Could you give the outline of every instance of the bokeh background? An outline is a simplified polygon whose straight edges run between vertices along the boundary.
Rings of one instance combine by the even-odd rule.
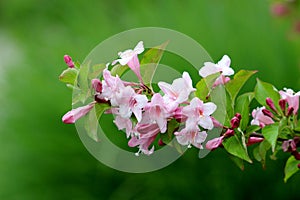
[[[270,2],[262,0],[241,1],[237,0],[214,0],[206,1],[188,0],[184,1],[166,0],[137,1],[129,0],[91,1],[4,0],[0,2],[0,199],[6,200],[17,199],[193,199],[297,199],[299,195],[300,174],[294,175],[286,185],[283,181],[284,156],[279,156],[277,161],[268,161],[265,171],[258,163],[246,166],[244,171],[240,171],[228,157],[224,151],[217,150],[203,159],[197,159],[197,150],[191,150],[171,165],[159,171],[143,174],[130,174],[116,171],[105,166],[89,154],[81,142],[73,125],[66,125],[61,122],[62,115],[71,108],[71,91],[58,81],[58,75],[66,67],[63,61],[63,54],[69,54],[80,62],[100,42],[112,35],[135,27],[155,26],[173,29],[189,35],[203,45],[215,61],[221,58],[225,53],[231,56],[233,67],[237,70],[242,68],[260,70],[257,76],[265,81],[272,82],[278,89],[287,86],[300,91],[300,46],[299,37],[291,28],[295,19],[287,17],[279,18],[270,14]],[[254,89],[254,80],[248,89]]]

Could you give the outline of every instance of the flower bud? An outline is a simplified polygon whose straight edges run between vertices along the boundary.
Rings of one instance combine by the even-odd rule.
[[[158,141],[158,145],[161,146],[165,146],[166,144],[161,140],[163,139],[159,139]]]
[[[230,122],[231,126],[232,129],[237,128],[239,127],[240,123],[241,115],[237,113],[231,120]]]
[[[102,91],[102,84],[100,80],[98,79],[93,79],[92,81],[92,85],[95,91],[99,93],[103,92]]]
[[[296,160],[300,160],[300,153],[296,151],[293,151],[292,154]]]
[[[69,68],[74,68],[74,62],[73,62],[71,57],[69,55],[65,55],[64,58],[65,63],[67,64]]]
[[[267,97],[269,98],[266,98],[266,103],[269,107],[269,108],[275,112],[276,113],[277,113],[277,109],[275,107],[274,103],[271,98]]]
[[[284,114],[286,111],[286,105],[287,101],[284,99],[280,99],[279,101],[279,105],[281,109],[283,112]]]
[[[235,116],[236,117],[240,120],[242,119],[242,117],[240,113],[236,113]]]
[[[274,116],[272,112],[266,109],[262,109],[263,114],[271,118],[275,117]]]
[[[289,107],[288,109],[287,116],[291,116],[293,114],[294,110],[294,108],[293,107]]]
[[[271,12],[274,16],[281,17],[287,15],[289,13],[289,9],[288,8],[285,4],[281,3],[276,3],[272,5],[271,8]]]
[[[247,146],[251,146],[250,145],[258,143],[263,141],[265,139],[261,137],[249,137],[247,144]]]
[[[219,128],[223,128],[224,126],[218,121],[213,117],[211,117],[214,127]]]
[[[213,150],[221,146],[224,138],[224,136],[220,136],[222,137],[215,138],[211,140],[209,140],[206,144],[206,149],[211,150]]]
[[[85,115],[94,107],[94,103],[91,103],[91,104],[81,107],[79,107],[75,109],[73,109],[67,113],[62,117],[62,121],[67,124],[71,124],[76,122],[77,120]]]
[[[224,133],[224,137],[230,137],[234,135],[234,130],[230,129],[229,129]]]

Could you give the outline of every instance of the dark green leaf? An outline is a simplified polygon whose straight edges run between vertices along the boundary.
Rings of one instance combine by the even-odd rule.
[[[140,62],[141,66],[140,70],[143,81],[147,86],[151,88],[152,80],[158,65],[161,59],[164,52],[164,50],[168,43],[168,41],[156,47],[154,47],[148,50],[144,55]]]
[[[262,81],[258,79],[257,78],[257,83],[255,89],[255,97],[258,102],[262,105],[266,106],[267,108],[266,99],[268,97],[272,99],[277,110],[281,110],[278,104],[280,97],[280,96],[276,88],[272,85],[268,83]]]
[[[255,132],[261,129],[261,127],[256,125],[251,125],[247,127],[245,132],[246,134],[247,135]]]
[[[249,120],[249,105],[251,102],[254,96],[254,93],[245,93],[237,98],[235,106],[235,113],[240,113],[242,117],[240,124],[240,128],[243,130],[245,130],[248,124]]]
[[[286,163],[284,171],[285,173],[284,181],[287,182],[288,179],[297,172],[299,171],[298,164],[300,164],[300,161],[295,159],[294,156],[290,156]]]
[[[279,132],[279,124],[277,123],[276,123],[269,125],[265,126],[262,130],[262,133],[265,139],[270,143],[272,147],[272,151],[274,152],[275,151],[275,147],[276,145]]]
[[[258,71],[256,71],[240,70],[240,71],[236,73],[233,79],[229,81],[226,85],[226,88],[231,97],[233,102],[234,102],[236,97],[238,94],[240,90],[248,79]]]
[[[247,150],[243,144],[243,141],[239,139],[237,135],[235,135],[231,137],[224,140],[222,144],[227,151],[227,152],[244,160],[250,163],[252,163],[252,161],[249,156],[247,152]]]
[[[59,75],[59,80],[62,82],[69,84],[74,85],[75,82],[77,77],[78,71],[77,69],[73,68],[69,68],[65,70],[64,70],[60,76]]]
[[[240,158],[232,155],[230,153],[229,156],[230,158],[243,172],[244,168],[244,163],[243,159]]]
[[[209,95],[211,90],[212,90],[213,85],[218,77],[220,76],[220,73],[214,73],[216,74],[212,74],[206,77],[201,79],[196,85],[196,89],[197,89],[195,92],[195,96],[196,96],[202,100],[202,101],[206,102],[207,100],[208,95]]]

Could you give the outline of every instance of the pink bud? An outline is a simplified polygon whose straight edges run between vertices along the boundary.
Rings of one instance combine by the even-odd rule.
[[[159,139],[158,141],[158,145],[161,146],[165,146],[166,144],[161,140],[163,139]]]
[[[220,136],[222,137],[215,138],[211,140],[209,140],[206,144],[206,149],[211,150],[213,150],[217,148],[222,145],[222,144],[224,137],[225,136]]]
[[[239,120],[240,114],[238,117],[236,116],[233,117],[230,122],[231,126],[232,129],[237,128],[239,127],[240,123],[240,118]]]
[[[240,120],[242,119],[242,117],[240,113],[236,113],[235,116],[236,117]]]
[[[296,151],[293,151],[292,154],[296,160],[300,160],[300,153]]]
[[[269,107],[270,109],[277,113],[277,109],[275,107],[274,103],[271,98],[267,97],[269,98],[266,98],[266,103]]]
[[[293,114],[294,110],[294,108],[293,107],[289,107],[288,109],[287,116],[291,116]]]
[[[224,133],[224,137],[230,137],[234,135],[234,130],[230,129],[229,129]]]
[[[211,117],[214,127],[219,128],[223,128],[224,126],[218,121],[213,117]]]
[[[69,55],[65,55],[64,58],[65,63],[67,64],[69,68],[74,68],[74,64],[71,57]]]
[[[247,144],[247,146],[249,146],[256,143],[257,143],[261,142],[265,139],[261,137],[249,137]]]
[[[287,101],[284,99],[280,99],[279,101],[279,105],[281,109],[285,114],[286,111],[286,105]]]
[[[275,117],[274,116],[272,112],[266,109],[262,109],[263,114],[271,118]]]
[[[93,79],[92,81],[92,85],[95,91],[99,93],[103,92],[102,91],[102,84],[100,80],[98,79]]]
[[[62,121],[67,124],[71,124],[76,122],[77,120],[85,115],[94,107],[94,103],[91,103],[91,104],[81,107],[79,107],[75,109],[73,109],[65,114],[62,118]]]
[[[289,13],[289,9],[288,8],[285,4],[281,3],[276,3],[272,5],[271,8],[271,13],[275,16],[279,17],[287,15]]]

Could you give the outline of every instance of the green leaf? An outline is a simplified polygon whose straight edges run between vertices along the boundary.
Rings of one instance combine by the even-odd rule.
[[[170,143],[174,137],[174,133],[175,129],[177,129],[179,127],[179,123],[174,119],[173,119],[169,121],[167,125],[167,132],[165,133],[160,133],[160,137],[162,141],[166,144]]]
[[[224,85],[217,85],[210,93],[210,101],[217,105],[217,110],[211,115],[221,123],[225,125],[225,126],[229,126],[231,117],[233,117],[234,113],[233,111],[232,104],[230,96],[226,90],[225,91]]]
[[[284,182],[287,182],[288,179],[297,172],[299,171],[298,164],[300,164],[300,161],[295,159],[294,156],[290,156],[286,163],[284,171],[285,173]]]
[[[195,96],[196,96],[202,100],[202,101],[206,102],[211,90],[212,90],[213,85],[218,77],[220,76],[220,73],[214,73],[216,74],[212,74],[206,77],[201,79],[196,85],[196,87]]]
[[[255,159],[260,162],[262,163],[263,168],[265,168],[266,160],[266,156],[267,152],[271,147],[271,145],[265,140],[261,142],[258,146],[253,149],[253,154]]]
[[[110,108],[109,104],[101,103],[102,104],[96,103],[94,109],[93,109],[89,112],[87,117],[86,119],[85,128],[89,137],[93,139],[94,141],[98,142],[99,140],[97,133],[99,124],[99,120],[104,112],[106,110]]]
[[[91,71],[88,76],[90,80],[94,79],[95,78],[99,78],[100,74],[102,74],[103,70],[107,67],[106,66],[105,64],[99,64],[92,66]]]
[[[62,82],[69,84],[74,85],[75,82],[78,74],[78,70],[74,68],[69,68],[65,70],[64,70],[60,76],[59,75],[59,80]]]
[[[240,90],[248,79],[258,71],[256,71],[241,70],[235,74],[234,78],[227,83],[225,84],[226,88],[232,99],[232,100],[234,104],[235,99],[238,94]]]
[[[118,75],[120,78],[127,70],[131,69],[127,66],[129,65],[125,65],[123,66],[119,64],[115,65],[111,70],[111,75],[114,76]]]
[[[279,124],[277,123],[273,123],[275,124],[271,124],[266,126],[262,129],[262,133],[265,139],[270,143],[272,147],[272,150],[274,153],[276,145],[278,136],[279,134]]]
[[[224,147],[227,151],[227,152],[244,160],[250,163],[252,163],[252,161],[249,156],[246,148],[243,144],[243,142],[239,139],[237,135],[235,133],[235,135],[229,138],[226,138],[222,143]]]
[[[144,55],[140,62],[141,66],[140,70],[143,81],[148,87],[152,88],[151,86],[153,77],[164,52],[164,50],[168,43],[168,41],[158,46],[152,48],[147,51]]]
[[[268,83],[262,81],[258,79],[257,78],[257,83],[255,89],[255,97],[258,102],[262,105],[267,107],[266,100],[268,97],[272,99],[276,108],[281,111],[281,110],[278,104],[280,97],[280,96],[276,88],[272,85]]]
[[[246,134],[247,135],[257,131],[261,129],[261,127],[256,125],[251,125],[247,127],[245,132]]]
[[[244,163],[243,159],[240,158],[232,155],[230,153],[229,156],[230,158],[243,172],[244,168]]]
[[[240,124],[240,128],[243,130],[245,130],[247,127],[249,120],[249,114],[250,110],[249,105],[251,102],[254,96],[254,93],[250,92],[252,93],[246,93],[238,97],[236,101],[235,108],[235,113],[240,113],[242,117]]]

